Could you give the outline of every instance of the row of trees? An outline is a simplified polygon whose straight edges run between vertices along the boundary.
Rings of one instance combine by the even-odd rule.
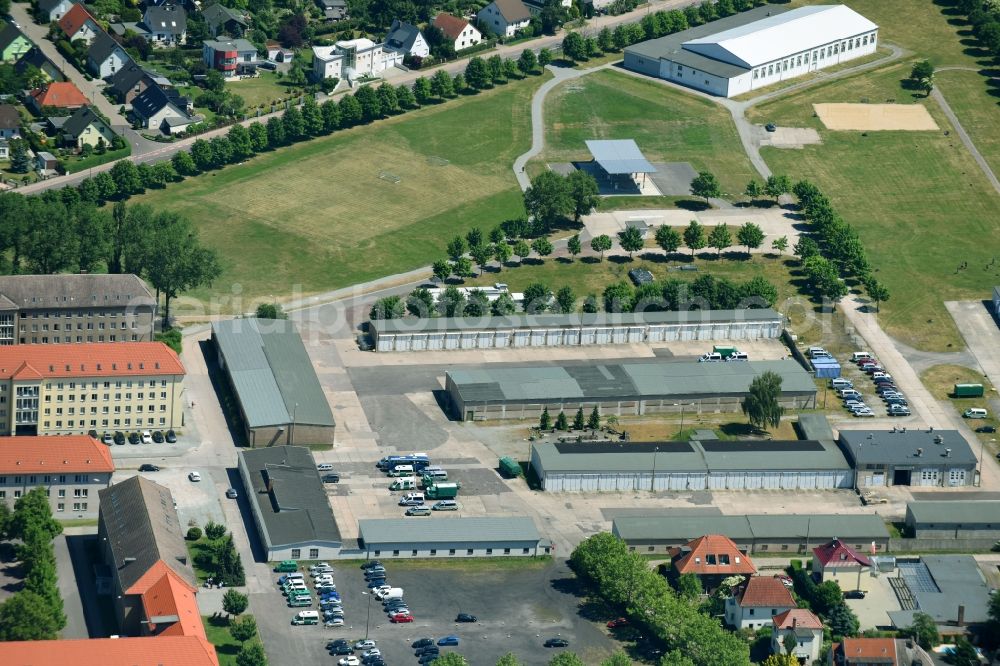
[[[578,409],[571,424],[564,411],[560,411],[555,420],[554,425],[547,408],[544,408],[539,420],[539,430],[546,431],[554,428],[560,431],[576,430],[580,431],[587,429],[594,431],[600,429],[601,423],[601,418],[599,410],[597,406],[595,406],[588,417],[585,417],[582,407]]]
[[[581,218],[595,209],[600,201],[598,184],[593,176],[583,171],[575,169],[569,174],[565,176],[547,169],[531,180],[531,185],[524,191],[524,206],[528,214],[537,224],[536,231],[547,234],[557,225],[567,219],[579,223]]]
[[[795,184],[792,190],[799,202],[800,208],[815,232],[813,236],[801,236],[794,250],[802,261],[803,268],[813,288],[820,296],[836,301],[847,294],[848,288],[843,279],[851,278],[864,285],[869,297],[878,305],[890,298],[889,290],[874,277],[874,272],[864,247],[855,229],[844,221],[833,209],[831,202],[814,184],[803,180]]]
[[[0,641],[39,640],[55,639],[67,622],[58,588],[53,539],[62,532],[62,526],[53,517],[46,489],[37,486],[16,501],[13,514],[5,503],[0,503],[0,541],[17,541],[16,554],[23,573],[23,588],[12,595],[0,606]]]
[[[749,651],[746,643],[723,628],[716,619],[700,612],[695,602],[674,592],[663,577],[651,570],[640,554],[630,552],[624,541],[608,533],[601,533],[586,539],[572,553],[570,563],[579,578],[591,587],[593,594],[611,606],[622,610],[641,633],[654,637],[665,645],[665,652],[659,666],[750,666]]]
[[[722,309],[767,308],[777,303],[778,293],[776,287],[761,276],[756,276],[743,283],[735,283],[727,279],[705,274],[690,282],[677,279],[650,282],[636,287],[625,281],[615,282],[604,289],[603,296],[604,309],[608,312],[645,312]]]
[[[565,57],[574,61],[582,61],[607,53],[618,52],[631,44],[671,34],[727,16],[766,4],[766,0],[706,0],[699,5],[692,5],[683,10],[661,11],[645,15],[639,23],[622,24],[613,29],[605,27],[594,37],[587,37],[577,32],[568,33],[562,43],[562,50]],[[622,13],[617,9],[613,8],[611,13]]]
[[[961,13],[965,14],[971,27],[973,34],[986,50],[994,56],[1000,56],[1000,4],[991,0],[956,0],[955,5]]]
[[[573,652],[563,651],[548,661],[548,666],[585,666],[585,662]],[[442,654],[431,662],[429,666],[468,666],[468,662],[462,655],[452,652]],[[633,662],[624,652],[619,651],[608,658],[598,662],[598,666],[631,666]],[[522,662],[511,652],[502,657],[496,662],[496,666],[522,666]]]

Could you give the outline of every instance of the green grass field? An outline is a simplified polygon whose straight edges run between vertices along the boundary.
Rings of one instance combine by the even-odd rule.
[[[670,89],[662,85],[610,70],[605,70],[562,84],[548,95],[545,104],[546,140],[544,160],[549,162],[591,159],[584,142],[589,139],[634,139],[647,158],[656,162],[690,162],[696,170],[709,170],[716,174],[724,192],[740,193],[753,173],[728,112],[712,102]]]
[[[289,97],[292,87],[279,80],[274,72],[260,70],[257,77],[235,80],[226,82],[226,89],[242,97],[248,109],[263,105],[269,107],[271,103]]]
[[[338,288],[426,265],[441,257],[447,240],[475,226],[488,229],[506,218],[523,214],[521,194],[510,166],[516,156],[528,148],[530,141],[529,98],[544,77],[537,77],[482,93],[261,155],[250,161],[173,185],[134,200],[186,214],[198,224],[202,239],[220,252],[225,274],[210,287],[187,294],[201,300],[241,293],[242,303],[221,305],[222,311],[254,309],[253,299],[300,292],[305,294]],[[383,170],[401,178],[398,184],[378,177]]]
[[[215,647],[219,660],[220,666],[234,666],[236,662],[236,657],[240,650],[241,644],[233,638],[229,630],[229,623],[228,618],[203,616],[202,618],[208,640]]]

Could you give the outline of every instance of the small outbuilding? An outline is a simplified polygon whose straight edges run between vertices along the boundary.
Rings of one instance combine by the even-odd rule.
[[[520,516],[506,517],[485,517],[414,519],[359,519],[359,546],[365,558],[434,558],[513,556],[533,556],[549,554],[552,548],[549,542],[542,539],[532,519]]]
[[[935,487],[956,487],[973,485],[976,474],[977,458],[964,437],[957,430],[918,429],[894,426],[891,430],[841,430],[839,443],[848,460],[855,469],[858,487],[912,486]]]
[[[593,162],[599,167],[598,172],[603,178],[613,185],[622,185],[622,189],[632,189],[645,183],[647,174],[656,173],[657,169],[646,159],[634,140],[587,140],[586,145],[592,156]]]
[[[980,539],[995,540],[1000,539],[1000,500],[970,500],[948,499],[937,501],[914,501],[907,504],[905,524],[914,538],[944,539]]]

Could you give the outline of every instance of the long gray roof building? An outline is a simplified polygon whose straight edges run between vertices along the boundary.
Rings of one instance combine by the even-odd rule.
[[[461,557],[466,556],[501,555],[533,556],[549,552],[547,542],[543,541],[532,519],[524,516],[472,517],[452,517],[435,516],[430,520],[398,519],[363,519],[358,521],[360,548],[370,557],[412,557],[415,550],[419,556]]]
[[[341,536],[313,457],[308,447],[274,446],[272,447],[239,451],[239,467],[259,533],[270,560],[287,559],[318,559],[329,556],[340,548]],[[310,548],[322,549],[315,557],[308,557],[304,551],[297,556],[289,554],[292,549],[306,551]]]
[[[155,306],[155,299],[145,283],[135,274],[49,274],[43,275],[0,275],[0,309],[45,309],[90,308],[128,306]]]
[[[987,622],[989,618],[990,589],[977,561],[970,555],[943,555],[937,556],[923,555],[918,563],[900,563],[900,576],[905,582],[916,602],[916,609],[889,611],[889,616],[895,626],[900,629],[912,626],[915,613],[920,612],[930,615],[940,625],[956,625],[960,616],[964,624],[979,624]]]
[[[911,485],[916,486],[965,486],[974,484],[977,458],[965,438],[957,430],[946,430],[894,427],[889,430],[841,430],[839,444],[856,471],[859,486]]]
[[[288,444],[295,444],[296,430],[301,432],[299,439],[309,438],[332,443],[335,423],[329,404],[301,338],[294,325],[286,320],[259,320],[255,318],[244,318],[212,323],[213,339],[218,350],[220,364],[226,371],[243,416],[249,443],[254,445],[270,438],[280,437]]]

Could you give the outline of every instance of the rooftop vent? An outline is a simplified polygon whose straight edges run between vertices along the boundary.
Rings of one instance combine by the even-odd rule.
[[[934,438],[934,443],[939,444],[943,443],[943,437],[940,435],[936,435]]]
[[[950,457],[952,449],[950,448],[946,448],[945,451],[945,457]]]
[[[923,453],[923,448],[918,448],[916,451],[916,457],[921,457]]]

